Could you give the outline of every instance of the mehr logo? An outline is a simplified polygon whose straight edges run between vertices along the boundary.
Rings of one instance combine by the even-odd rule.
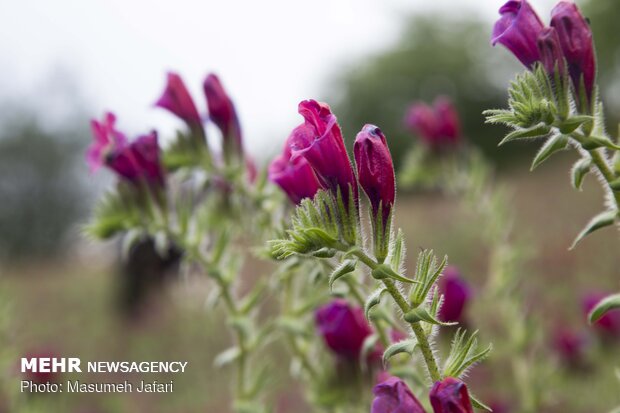
[[[69,372],[82,372],[80,365],[80,358],[74,358],[40,357],[33,357],[31,358],[21,358],[21,372],[24,373],[28,372],[37,373],[55,373],[60,372],[64,373]]]

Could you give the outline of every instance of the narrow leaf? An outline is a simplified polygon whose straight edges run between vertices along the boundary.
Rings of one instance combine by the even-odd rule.
[[[384,352],[383,356],[383,360],[384,366],[390,358],[398,354],[405,353],[412,355],[415,350],[417,343],[415,339],[409,338],[390,345]]]
[[[481,410],[485,410],[489,412],[491,412],[493,411],[490,407],[483,403],[478,399],[470,393],[470,399],[472,403],[472,406],[476,408]]]
[[[370,294],[367,299],[364,306],[364,312],[367,319],[370,320],[370,312],[372,308],[380,303],[381,296],[387,291],[385,287],[381,287]]]
[[[539,165],[549,158],[550,156],[559,151],[564,150],[567,148],[569,140],[567,136],[559,134],[551,137],[545,143],[541,148],[535,157],[532,163],[530,170],[533,170]]]
[[[571,182],[573,187],[578,190],[581,190],[582,185],[584,177],[590,172],[591,167],[592,163],[591,159],[586,158],[582,158],[576,162],[573,166],[571,170]]]
[[[421,321],[436,325],[445,326],[451,326],[459,323],[453,322],[443,322],[432,315],[423,307],[419,307],[407,312],[404,316],[405,320],[410,323],[415,323]]]
[[[504,139],[497,145],[500,146],[506,143],[514,140],[527,139],[533,139],[545,136],[549,133],[550,129],[547,125],[543,124],[539,124],[529,128],[520,128],[513,131],[506,135]]]
[[[612,225],[615,221],[617,217],[618,212],[614,210],[610,211],[605,211],[599,214],[593,218],[589,222],[576,238],[573,243],[569,249],[574,249],[577,244],[584,238],[588,235],[597,230],[604,227]]]
[[[333,289],[333,285],[335,281],[344,276],[354,271],[357,265],[357,261],[353,259],[347,259],[342,262],[332,273],[329,278],[329,284],[330,290]]]
[[[227,349],[216,356],[214,360],[214,365],[219,368],[224,366],[233,362],[239,358],[241,354],[240,348],[235,346]]]
[[[620,309],[620,293],[618,294],[610,295],[603,299],[589,312],[588,317],[590,324],[592,324],[599,320],[602,317],[609,311],[616,309]]]

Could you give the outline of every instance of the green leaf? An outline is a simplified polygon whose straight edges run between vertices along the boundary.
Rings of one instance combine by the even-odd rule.
[[[405,320],[410,323],[414,323],[422,321],[435,325],[446,326],[450,326],[458,324],[457,322],[443,322],[432,315],[423,307],[420,307],[413,309],[405,314],[404,317]]]
[[[546,136],[550,133],[550,126],[540,123],[542,124],[535,125],[529,128],[520,128],[513,131],[506,135],[504,139],[497,145],[500,146],[508,142],[515,140],[530,139],[534,139]]]
[[[618,294],[610,295],[603,299],[589,312],[588,317],[589,323],[592,324],[599,320],[602,317],[609,311],[616,309],[620,309],[620,293]]]
[[[569,140],[567,136],[559,134],[549,138],[541,148],[535,157],[532,163],[530,170],[533,170],[539,165],[549,158],[550,156],[559,151],[564,150],[568,147]]]
[[[385,264],[380,264],[375,268],[371,272],[372,277],[378,280],[381,280],[389,278],[405,283],[413,284],[418,282],[418,281],[405,277],[395,272],[389,265]]]
[[[357,260],[353,259],[346,259],[335,269],[330,276],[328,281],[330,289],[333,289],[333,285],[335,281],[344,276],[351,273],[355,270],[357,264]]]
[[[475,331],[467,340],[465,339],[467,334],[466,330],[459,329],[455,334],[452,342],[449,355],[445,363],[443,371],[443,376],[458,377],[463,376],[467,371],[471,367],[488,356],[492,349],[492,344],[482,350],[478,350],[478,341],[477,337],[478,331]]]
[[[571,170],[571,182],[573,187],[578,190],[582,189],[583,180],[586,175],[590,172],[592,163],[591,159],[587,158],[582,158],[576,162],[573,166]]]
[[[391,266],[394,271],[400,271],[403,266],[403,262],[405,257],[406,250],[403,231],[399,228],[395,241],[391,249],[390,254],[390,260]]]
[[[583,124],[587,122],[594,122],[594,117],[587,115],[574,115],[576,116],[571,116],[567,119],[561,122],[559,126],[560,131],[564,134],[568,134],[573,132]]]
[[[360,352],[360,365],[365,366],[367,365],[366,361],[368,358],[377,347],[377,344],[380,337],[376,334],[371,334],[365,338]]]
[[[490,407],[483,403],[473,395],[470,392],[470,399],[472,403],[472,406],[476,408],[481,410],[485,410],[489,412],[491,412],[493,411]]]
[[[215,357],[214,361],[214,365],[219,368],[223,367],[237,360],[241,355],[241,351],[239,347],[235,346],[222,352]]]
[[[387,364],[388,360],[392,357],[398,354],[406,353],[412,355],[414,352],[417,345],[417,341],[413,338],[409,338],[390,345],[383,353],[383,365]]]
[[[380,303],[381,297],[387,290],[385,287],[380,287],[371,293],[368,297],[365,303],[364,308],[364,312],[367,319],[370,320],[370,312],[372,308]]]
[[[615,221],[618,215],[618,211],[612,210],[610,211],[605,211],[592,218],[576,238],[569,249],[571,250],[584,238],[588,235],[599,229],[612,225]]]

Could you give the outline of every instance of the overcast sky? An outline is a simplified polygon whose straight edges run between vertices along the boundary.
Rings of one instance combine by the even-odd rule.
[[[452,12],[456,5],[473,10],[488,20],[490,29],[502,0],[315,0],[311,1],[283,0],[166,1],[160,0],[0,0],[0,97],[28,96],[36,100],[42,85],[54,71],[70,72],[96,117],[105,109],[115,110],[121,127],[133,135],[154,127],[166,134],[179,125],[167,113],[150,107],[162,90],[166,71],[175,70],[183,76],[201,109],[206,106],[200,88],[205,73],[212,71],[219,75],[236,102],[243,124],[247,145],[252,152],[265,151],[274,145],[278,147],[288,131],[299,122],[295,107],[300,100],[319,95],[324,91],[330,76],[352,59],[361,57],[393,42],[400,30],[403,14],[431,9]],[[547,13],[552,0],[534,1],[540,14]]]

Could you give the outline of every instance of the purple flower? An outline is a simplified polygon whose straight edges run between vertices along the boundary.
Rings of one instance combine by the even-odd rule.
[[[473,413],[473,409],[466,385],[461,381],[455,378],[448,377],[440,381],[436,381],[430,392],[430,401],[435,413]]]
[[[313,170],[304,157],[291,158],[291,152],[288,140],[287,140],[282,154],[273,160],[270,165],[268,171],[269,180],[279,186],[288,196],[293,203],[298,204],[305,198],[313,198],[317,191],[322,187]]]
[[[195,104],[182,79],[177,73],[169,72],[167,75],[167,83],[164,91],[158,100],[155,105],[171,112],[178,117],[183,120],[191,126],[201,125],[201,119]]]
[[[315,321],[319,334],[322,336],[325,343],[335,354],[343,358],[351,360],[356,360],[359,358],[364,341],[372,332],[371,328],[364,316],[363,308],[348,304],[346,300],[342,299],[337,299],[317,309],[315,316]]]
[[[108,153],[127,144],[127,139],[124,134],[115,129],[116,116],[112,113],[108,112],[104,115],[103,121],[91,120],[91,128],[94,140],[87,150],[86,159],[91,171],[94,172],[100,168],[105,162]]]
[[[367,124],[357,136],[354,145],[354,151],[359,183],[370,200],[373,218],[377,217],[380,204],[382,208],[382,224],[384,229],[389,227],[389,219],[395,198],[395,175],[391,155],[384,135],[379,128],[373,125]]]
[[[371,413],[426,413],[421,404],[413,394],[404,381],[397,377],[390,377],[378,384],[373,389],[373,393],[375,397],[372,404]]]
[[[164,171],[160,159],[160,149],[156,132],[153,131],[148,134],[139,137],[130,143],[111,152],[107,158],[106,163],[109,168],[113,170],[120,176],[126,180],[135,184],[144,183],[151,185],[160,186],[164,186]]]
[[[158,186],[163,186],[165,173],[160,160],[160,149],[156,132],[154,131],[146,135],[141,136],[129,143],[125,135],[115,129],[116,117],[111,113],[106,113],[102,122],[91,120],[93,142],[87,151],[87,162],[93,171],[104,165],[112,170],[125,180],[135,184],[142,183]]]
[[[583,362],[585,354],[584,353],[587,342],[585,336],[568,328],[560,328],[555,331],[552,340],[552,345],[555,352],[564,363],[571,366],[579,366]]]
[[[228,157],[234,155],[243,156],[242,137],[241,130],[236,110],[233,103],[223,87],[218,77],[214,74],[209,74],[204,81],[203,88],[207,101],[210,119],[216,124],[222,133],[224,154]]]
[[[554,8],[551,13],[551,26],[556,29],[564,56],[568,65],[568,70],[578,97],[583,93],[581,87],[582,81],[585,88],[587,103],[591,103],[596,73],[596,65],[593,41],[592,32],[588,23],[574,3],[566,1],[561,1]]]
[[[416,102],[410,106],[405,117],[405,123],[406,127],[419,136],[422,142],[431,149],[437,151],[456,145],[459,141],[461,137],[460,122],[458,114],[450,99],[443,97],[438,97],[432,106],[422,102]]]
[[[294,129],[289,139],[293,160],[298,157],[304,157],[314,170],[321,184],[335,193],[338,189],[342,192],[344,203],[348,203],[350,189],[353,189],[353,198],[357,202],[357,183],[344,143],[340,128],[335,117],[327,104],[318,102],[313,99],[300,102],[298,111],[305,119],[304,123]]]
[[[608,312],[593,325],[602,333],[611,337],[620,336],[620,310],[616,309]],[[597,293],[591,293],[586,295],[583,300],[583,310],[586,315],[603,299],[607,296],[607,294],[595,292]]]
[[[563,75],[565,72],[565,63],[559,38],[556,30],[552,27],[543,29],[537,40],[537,43],[540,55],[541,62],[547,73],[553,76],[555,72],[556,64],[559,70],[559,73]]]
[[[467,283],[462,277],[457,267],[449,266],[445,270],[439,284],[440,291],[444,296],[444,301],[439,313],[441,321],[448,322],[457,322],[462,321],[465,309],[471,295],[470,289]]]
[[[501,16],[493,28],[492,41],[492,45],[499,43],[503,45],[513,53],[526,67],[531,68],[535,62],[540,61],[540,56],[537,44],[537,40],[544,27],[542,22],[527,0],[510,0],[500,8],[499,12]]]

